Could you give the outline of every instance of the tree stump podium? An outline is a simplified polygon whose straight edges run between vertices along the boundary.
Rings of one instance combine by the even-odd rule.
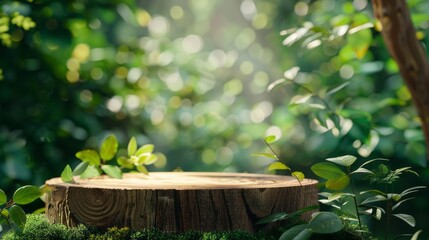
[[[106,176],[90,179],[75,178],[76,184],[63,183],[60,178],[49,179],[46,183],[52,190],[48,195],[46,205],[46,213],[51,222],[64,224],[69,227],[73,227],[79,224],[103,228],[112,227],[127,227],[137,230],[153,228],[169,232],[181,232],[191,230],[209,231],[218,230],[241,230],[253,232],[262,226],[254,224],[260,219],[276,212],[292,212],[304,207],[317,204],[317,192],[315,180],[306,179],[301,182],[302,187],[295,178],[289,176],[237,173],[179,172],[154,172],[147,175],[134,173],[124,174],[123,179],[114,179]],[[262,227],[266,229],[274,224],[269,224]]]

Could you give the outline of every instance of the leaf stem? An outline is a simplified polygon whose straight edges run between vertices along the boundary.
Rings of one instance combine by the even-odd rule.
[[[301,88],[308,92],[312,94],[313,97],[315,97],[321,101],[322,101],[325,106],[326,106],[329,111],[334,112],[332,108],[325,99],[324,99],[317,94],[315,94],[315,92],[305,86],[294,81],[293,80],[293,84],[294,84],[300,88]]]
[[[265,143],[270,149],[276,157],[278,161],[279,160],[280,161],[279,155],[278,155],[268,142],[264,140]]]
[[[391,200],[388,198],[386,202],[386,215],[385,232],[385,240],[389,239],[388,238],[388,232],[390,223],[391,207]],[[387,195],[388,193],[388,183],[386,183],[385,188]]]
[[[1,212],[4,212],[2,211],[12,206],[13,204],[13,200],[10,200],[6,205],[6,206],[0,209],[0,216],[2,217],[6,220],[7,224],[10,229],[12,228],[11,225],[10,220],[9,222],[9,217],[5,215]]]
[[[277,159],[277,160],[281,162],[280,159],[279,155],[276,152],[266,140],[264,140],[265,143],[270,149]],[[295,176],[290,168],[288,170],[294,178],[295,177],[298,181],[300,186],[302,187],[302,184],[299,178]]]
[[[359,229],[362,230],[362,225],[359,212],[358,207],[356,195],[355,190],[354,184],[352,178],[350,178],[350,180],[353,196],[354,203],[357,219],[358,219]]]

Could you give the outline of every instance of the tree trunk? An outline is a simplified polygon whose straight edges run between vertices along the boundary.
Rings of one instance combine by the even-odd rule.
[[[301,182],[302,187],[295,178],[287,176],[255,174],[219,173],[195,173],[170,172],[166,173],[152,173],[148,176],[141,174],[125,174],[122,180],[105,177],[84,180],[76,178],[76,184],[67,184],[56,178],[47,181],[46,185],[50,187],[52,191],[48,194],[46,205],[46,212],[49,219],[55,223],[61,223],[73,228],[81,223],[85,225],[104,228],[111,227],[128,227],[135,230],[151,228],[155,228],[170,232],[181,232],[191,230],[209,231],[218,230],[241,230],[253,232],[262,226],[254,225],[258,220],[273,213],[282,212],[292,212],[307,206],[318,204],[316,181],[307,179]],[[263,229],[271,228],[275,224],[270,224]]]
[[[372,0],[372,4],[375,16],[380,22],[382,26],[382,35],[389,51],[399,66],[400,72],[409,89],[418,114],[420,118],[423,131],[426,140],[427,150],[429,147],[429,64],[427,60],[425,51],[418,40],[410,17],[410,13],[405,0]]]

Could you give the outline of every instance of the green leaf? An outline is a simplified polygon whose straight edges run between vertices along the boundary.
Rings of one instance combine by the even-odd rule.
[[[288,214],[284,212],[277,212],[279,213],[275,213],[261,219],[256,222],[256,224],[263,224],[270,223],[287,219]]]
[[[144,153],[142,154],[141,154],[137,157],[133,156],[132,158],[134,161],[134,164],[137,165],[143,165],[150,156],[152,154],[148,153]],[[135,161],[136,157],[137,159],[137,161]]]
[[[43,185],[39,187],[41,194],[42,195],[44,194],[52,191],[52,188],[49,186],[47,185]]]
[[[286,46],[290,46],[295,43],[301,40],[309,34],[309,30],[311,30],[307,27],[305,26],[298,29],[297,30],[295,34],[292,34],[287,37],[283,40],[282,44]]]
[[[399,175],[403,173],[404,172],[411,173],[417,176],[419,176],[418,173],[412,170],[411,169],[410,171],[411,167],[402,167],[404,168],[400,168],[393,171],[395,175]]]
[[[83,150],[76,153],[76,157],[84,162],[88,162],[90,165],[99,166],[100,164],[100,157],[98,153],[96,151],[92,150]]]
[[[81,163],[77,165],[75,169],[73,170],[72,175],[74,176],[78,176],[82,174],[87,168],[89,165],[89,163],[87,162],[81,162]]]
[[[116,154],[118,147],[118,141],[115,135],[111,134],[113,135],[110,135],[105,139],[101,145],[100,150],[100,156],[102,160],[108,161],[112,159]]]
[[[276,141],[277,140],[276,137],[277,136],[271,135],[266,137],[265,136],[264,141],[269,144],[270,143],[272,143]]]
[[[310,29],[314,32],[321,33],[324,35],[330,35],[330,31],[327,29],[321,26],[314,26]]]
[[[318,202],[323,203],[321,204],[332,205],[333,203],[332,202],[336,200],[323,199],[319,199]]]
[[[380,207],[375,206],[371,206],[367,209],[362,211],[361,209],[358,214],[371,216],[378,220],[380,220],[382,216],[383,213],[385,213],[384,209]]]
[[[127,160],[135,166],[142,165],[142,163],[144,160],[144,158],[136,157],[138,156],[133,156]]]
[[[380,174],[385,175],[389,173],[389,169],[386,165],[382,164],[379,164],[378,169],[378,170]]]
[[[146,144],[142,146],[135,152],[134,156],[135,155],[136,156],[140,156],[141,154],[148,153],[152,153],[154,149],[154,145],[152,144]]]
[[[6,218],[9,217],[9,211],[7,209],[3,209],[0,213],[0,216],[2,216]]]
[[[418,230],[418,231],[414,233],[411,239],[412,240],[418,240],[418,236],[421,234],[422,230]]]
[[[17,204],[27,204],[32,202],[41,196],[41,191],[39,187],[31,185],[28,185],[21,187],[16,190],[13,195],[13,201]]]
[[[361,168],[359,168],[349,174],[363,173],[366,174],[370,174],[374,175],[374,172],[371,171],[365,168],[359,167]]]
[[[423,189],[427,187],[425,186],[414,186],[416,187],[412,187],[405,190],[400,194],[401,196],[402,197],[403,197],[410,194],[417,192],[418,192],[419,189]]]
[[[383,196],[387,196],[387,194],[379,190],[373,189],[374,190],[370,190],[362,191],[358,194],[362,195],[368,193],[372,193]]]
[[[408,199],[404,199],[395,204],[392,208],[392,210],[395,210],[397,208],[403,203],[410,200],[415,199],[413,198],[406,198]]]
[[[419,176],[420,175],[416,172],[412,170],[405,170],[404,172],[410,173],[416,175],[418,178]]]
[[[137,142],[135,137],[132,137],[129,142],[128,145],[127,149],[128,155],[130,158],[137,150]]]
[[[376,202],[385,201],[388,199],[385,196],[377,195],[372,197],[366,198],[363,202],[362,200],[361,205],[365,205],[366,204]]]
[[[154,154],[149,154],[151,155],[147,156],[143,162],[144,165],[149,165],[154,163],[158,160],[158,156]]]
[[[325,111],[315,111],[313,114],[315,118],[313,121],[314,121],[314,123],[327,129],[328,129],[327,121],[329,117]]]
[[[302,214],[310,211],[319,209],[319,205],[312,205],[305,207],[298,210],[288,215],[296,216],[298,216],[302,215]]]
[[[85,179],[99,176],[101,175],[99,168],[91,165],[87,167],[87,168],[80,176],[81,179]]]
[[[67,164],[63,171],[62,170],[61,177],[62,181],[66,183],[74,183],[73,177],[72,170],[70,166],[70,165]]]
[[[343,83],[340,85],[330,90],[325,94],[327,95],[331,95],[339,91],[344,88],[350,84],[350,82],[346,82],[344,83]]]
[[[148,175],[148,171],[147,171],[146,167],[142,166],[144,165],[139,165],[138,167],[137,165],[137,170],[141,173],[143,173],[147,175]]]
[[[341,165],[346,167],[350,166],[355,162],[357,158],[351,155],[347,155],[338,157],[332,158],[325,159],[328,161]]]
[[[328,198],[333,194],[329,192],[321,192],[319,193],[318,194],[318,195],[324,197]]]
[[[286,82],[286,79],[282,78],[283,79],[279,79],[268,85],[267,90],[269,92],[276,87],[276,86]]]
[[[390,193],[387,195],[388,199],[392,199],[397,202],[398,201],[401,199],[401,195],[399,194],[394,193]]]
[[[307,212],[319,209],[319,205],[312,205],[298,210],[292,213],[288,214],[284,212],[276,213],[275,213],[264,218],[259,220],[257,223],[258,224],[269,223],[277,221],[299,217],[303,214]]]
[[[307,224],[300,224],[302,225],[298,225],[291,228],[286,231],[280,236],[279,240],[295,240],[298,238],[296,238],[300,233],[306,229],[307,229]]]
[[[415,227],[416,222],[415,221],[414,217],[410,215],[406,214],[391,214],[394,216],[402,220],[408,224],[412,227]]]
[[[348,37],[348,43],[352,48],[355,53],[357,59],[361,59],[365,56],[372,41],[372,34],[370,29],[366,28],[358,31],[353,31]],[[349,33],[351,32],[350,30]]]
[[[328,179],[325,185],[326,185],[327,188],[331,190],[338,191],[342,190],[347,187],[350,182],[350,177],[346,175],[343,176],[339,178],[333,179]]]
[[[310,238],[312,234],[313,233],[311,229],[307,228],[304,229],[297,235],[292,239],[295,240],[305,240],[310,239]]]
[[[293,175],[296,179],[297,177],[297,180],[301,182],[302,181],[303,181],[305,177],[304,173],[303,173],[299,171],[296,171],[292,172],[292,177]]]
[[[285,78],[290,80],[294,80],[298,74],[300,70],[300,67],[296,66],[293,67],[285,71],[283,75]]]
[[[290,168],[286,165],[284,163],[280,162],[276,161],[278,162],[274,162],[269,165],[267,169],[268,171],[281,170],[290,170]]]
[[[359,168],[363,168],[362,167],[376,161],[390,161],[387,159],[379,158],[375,158],[377,159],[374,159],[367,161],[360,166]]]
[[[380,220],[382,216],[382,214],[384,210],[382,208],[378,207],[376,207],[375,212],[373,215],[374,218],[378,220]]]
[[[312,230],[313,232],[323,234],[327,234],[334,233],[340,231],[343,227],[342,221],[341,220],[336,214],[329,212],[319,212],[314,215],[310,221],[308,225],[308,228]]]
[[[309,103],[308,106],[309,107],[316,109],[322,109],[320,110],[326,109],[326,105],[315,103]]]
[[[345,175],[346,175],[339,167],[335,165],[336,164],[321,162],[323,163],[317,163],[312,166],[311,169],[316,175],[325,179],[337,179]]]
[[[321,42],[316,40],[319,40],[323,35],[323,34],[319,32],[317,32],[308,36],[306,39],[302,41],[301,46],[303,48],[312,49],[318,46],[320,45],[314,43],[319,43]]]
[[[25,225],[26,221],[26,215],[24,211],[20,206],[16,205],[12,205],[9,210],[9,215],[12,221],[21,229],[23,229]]]
[[[374,24],[370,22],[366,22],[366,23],[360,25],[352,28],[349,30],[349,34],[353,34],[360,31],[365,29],[369,29],[374,27]]]
[[[269,158],[277,160],[279,160],[276,155],[268,153],[256,153],[251,155],[256,156],[260,156]]]
[[[346,193],[338,192],[339,193],[334,193],[329,196],[328,199],[329,201],[333,201],[341,198],[346,196],[353,197],[356,195],[350,193]]]
[[[100,167],[103,171],[105,173],[109,176],[113,178],[120,179],[122,178],[122,172],[120,168],[116,166],[106,165],[104,165]]]
[[[3,190],[1,188],[0,191],[0,206],[6,203],[7,203],[7,196]]]
[[[304,95],[296,95],[290,100],[290,104],[293,105],[297,105],[307,103],[309,99],[314,95],[312,94],[308,94]]]
[[[117,161],[120,166],[124,168],[130,169],[134,168],[134,164],[131,162],[129,158],[122,156],[118,158]]]

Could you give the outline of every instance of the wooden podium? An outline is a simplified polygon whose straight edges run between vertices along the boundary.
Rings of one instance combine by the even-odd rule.
[[[148,228],[154,228],[170,232],[181,232],[191,230],[209,231],[218,230],[241,230],[252,232],[261,228],[270,228],[273,224],[261,226],[254,224],[260,219],[273,213],[280,212],[293,212],[304,207],[318,204],[316,180],[305,179],[300,184],[295,178],[288,176],[257,174],[235,173],[191,172],[153,172],[148,175],[136,173],[124,174],[123,179],[115,179],[105,176],[89,179],[75,178],[76,184],[63,183],[60,178],[49,179],[46,183],[52,190],[48,195],[46,205],[46,214],[51,221],[73,227],[79,224],[103,228],[112,227],[127,227],[137,230]]]

